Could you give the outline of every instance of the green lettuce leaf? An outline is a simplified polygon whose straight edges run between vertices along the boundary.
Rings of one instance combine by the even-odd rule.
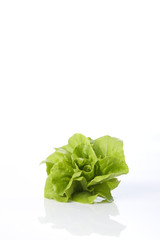
[[[117,178],[114,178],[107,181],[108,186],[110,189],[111,190],[115,189],[117,186],[118,188],[118,186],[120,182],[120,180],[119,182]]]
[[[50,199],[54,199],[60,202],[68,202],[68,200],[69,200],[67,196],[63,195],[65,196],[60,196],[54,189],[53,184],[52,175],[49,175],[46,180],[44,192],[44,197]]]
[[[70,162],[68,160],[68,162],[64,160],[62,161],[60,161],[54,164],[50,172],[49,177],[48,175],[49,180],[46,180],[45,193],[45,197],[47,198],[49,192],[49,196],[51,194],[58,196],[57,195],[62,197],[66,197],[65,191],[67,186],[68,185],[71,178],[74,172],[74,171]]]
[[[72,197],[72,200],[76,202],[82,203],[86,203],[91,204],[95,202],[93,201],[97,198],[98,194],[93,195],[89,192],[85,191],[84,192],[74,193]]]
[[[103,198],[108,202],[112,202],[113,200],[113,198],[111,194],[110,189],[107,183],[108,182],[102,182],[104,183],[100,183],[96,185],[95,185],[93,189],[94,189],[94,193]]]
[[[83,176],[77,177],[73,176],[68,185],[66,188],[65,193],[68,198],[71,198],[72,194],[74,194],[76,192],[81,192],[85,190],[86,191],[88,190],[87,186],[87,182],[85,178]],[[77,175],[77,173],[73,174],[76,175]]]
[[[61,202],[67,202],[72,200],[77,201],[81,203],[94,203],[97,196],[102,197],[105,202],[112,202],[113,198],[110,192],[119,185],[120,181],[118,181],[117,177],[123,174],[127,174],[129,170],[127,165],[125,159],[123,148],[123,142],[119,139],[108,136],[105,136],[94,140],[81,134],[75,134],[68,140],[68,144],[63,146],[59,148],[55,148],[55,152],[49,156],[46,160],[41,162],[46,164],[47,177],[44,190],[44,196],[50,199],[54,199]]]
[[[84,144],[86,145],[90,145],[90,140],[91,142],[90,138],[85,137],[84,135],[80,134],[76,133],[78,134],[74,134],[70,139],[69,137],[68,143],[72,148],[73,149],[79,145]]]
[[[109,156],[117,158],[123,160],[125,159],[123,148],[123,142],[117,138],[111,137],[107,135],[99,138],[93,141],[92,140],[93,148],[98,158],[106,158],[104,157]]]
[[[48,156],[46,160],[45,160],[40,163],[46,163],[46,170],[48,175],[49,175],[52,168],[55,163],[62,161],[69,160],[71,161],[71,154],[68,152],[64,150],[60,149],[58,149],[58,150],[49,156]]]

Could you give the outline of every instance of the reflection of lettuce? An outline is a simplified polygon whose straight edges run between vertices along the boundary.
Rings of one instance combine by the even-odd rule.
[[[81,134],[74,134],[69,140],[67,145],[60,148],[56,148],[54,153],[49,156],[44,162],[46,163],[48,177],[47,178],[45,186],[44,195],[46,198],[53,199],[63,202],[67,202],[71,200],[83,203],[93,203],[97,196],[101,197],[107,202],[112,202],[113,198],[110,191],[118,186],[119,182],[116,177],[129,172],[128,167],[125,162],[125,158],[123,150],[123,142],[119,139],[108,136],[101,137],[95,140],[88,138]]]

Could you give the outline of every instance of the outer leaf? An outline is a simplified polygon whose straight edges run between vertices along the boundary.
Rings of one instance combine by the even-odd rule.
[[[117,174],[114,176],[120,176],[120,175],[128,173],[129,170],[127,164],[126,165],[125,160],[123,160],[113,157],[107,156],[109,157],[102,158],[104,159],[99,159],[98,164],[99,162],[99,175],[113,174]]]
[[[57,199],[57,195],[61,197],[63,197],[65,196],[65,192],[66,188],[69,183],[70,179],[71,179],[74,172],[72,167],[70,163],[66,161],[61,161],[54,164],[52,168],[49,177],[48,175],[49,180],[46,181],[45,192],[45,197],[50,196],[50,198],[54,198]]]
[[[88,187],[101,183],[106,181],[110,179],[110,174],[107,175],[97,176],[88,183]],[[111,177],[112,178],[114,178],[113,174]]]
[[[103,137],[92,141],[93,145],[93,149],[95,150],[96,154],[99,158],[97,163],[96,166],[96,175],[94,179],[87,185],[90,186],[97,184],[101,182],[107,181],[120,175],[128,173],[129,170],[127,165],[125,161],[125,158],[123,150],[123,142],[117,138],[113,138],[109,136],[105,136]]]
[[[46,169],[48,176],[50,173],[51,169],[55,163],[66,160],[70,161],[68,160],[70,159],[71,161],[70,154],[70,153],[64,150],[62,151],[59,150],[59,151],[54,152],[54,153],[47,157],[47,159],[41,163],[46,163]]]
[[[107,136],[102,137],[97,139],[93,141],[92,140],[93,148],[95,152],[98,157],[99,158],[103,158],[107,156],[109,156],[117,158],[123,160],[125,159],[123,149],[123,142],[117,138],[111,137],[107,135]]]
[[[125,169],[127,170],[119,171],[119,170],[118,168],[116,172],[116,168],[115,171],[112,173],[110,172],[104,175],[97,176],[88,183],[88,187],[99,183],[101,182],[101,183],[112,179],[123,174],[128,173],[128,168]]]
[[[110,189],[107,183],[105,182],[98,184],[94,186],[93,185],[94,193],[97,194],[98,194],[98,196],[105,198],[106,201],[108,202],[112,202],[113,200],[113,198],[110,192]]]
[[[56,151],[60,151],[65,150],[68,152],[72,153],[73,152],[73,148],[68,144],[66,145],[65,145],[59,148],[55,148]]]
[[[107,181],[107,184],[111,191],[112,190],[114,189],[119,185],[120,181],[119,182],[117,178],[112,178],[114,179],[109,179],[111,180]]]
[[[52,177],[53,176],[49,175],[46,180],[44,192],[44,197],[50,199],[54,199],[61,202],[66,202],[68,201],[68,197],[64,195],[65,196],[60,196],[60,195],[56,193],[53,187],[53,184]]]
[[[99,183],[102,182],[108,181],[114,178],[123,174],[129,173],[128,172],[128,166],[124,164],[124,166],[122,163],[122,166],[118,164],[116,160],[115,162],[115,166],[114,164],[114,160],[116,159],[112,158],[110,159],[111,163],[112,165],[111,169],[109,164],[108,166],[108,162],[103,159],[101,160],[100,165],[101,166],[99,172],[99,176],[97,176],[88,183],[88,186],[91,186]],[[104,164],[101,164],[102,163]]]
[[[73,194],[72,199],[74,201],[81,203],[91,204],[95,202],[94,201],[98,195],[99,194],[92,195],[90,192],[84,191],[85,192],[81,192]]]

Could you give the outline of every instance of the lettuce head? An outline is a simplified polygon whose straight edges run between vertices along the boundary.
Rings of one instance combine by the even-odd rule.
[[[61,202],[65,202],[74,201],[82,203],[94,203],[95,199],[99,196],[106,202],[112,202],[113,198],[110,192],[119,185],[120,181],[118,181],[117,177],[123,174],[127,174],[129,171],[128,167],[125,161],[125,157],[123,149],[123,142],[116,138],[108,136],[104,136],[94,140],[81,134],[76,133],[68,140],[68,144],[63,146],[59,148],[55,148],[55,152],[49,156],[46,160],[41,162],[46,164],[47,177],[44,190],[44,198],[54,199]]]

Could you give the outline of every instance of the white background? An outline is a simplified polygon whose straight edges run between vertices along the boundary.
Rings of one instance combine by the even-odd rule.
[[[16,1],[0,0],[0,7],[0,152],[0,236],[2,240],[37,239],[82,239],[128,239],[160,239],[159,225],[160,221],[160,96],[160,1],[114,1],[76,0],[38,1],[32,0]],[[44,199],[43,192],[46,177],[45,166],[39,166],[40,162],[53,152],[53,148],[66,144],[69,137],[77,131],[94,139],[107,134],[120,138],[124,141],[124,149],[127,163],[131,172],[126,176],[121,177],[121,184],[113,193],[116,202],[110,204],[104,204],[86,205],[75,203],[66,204]]]

